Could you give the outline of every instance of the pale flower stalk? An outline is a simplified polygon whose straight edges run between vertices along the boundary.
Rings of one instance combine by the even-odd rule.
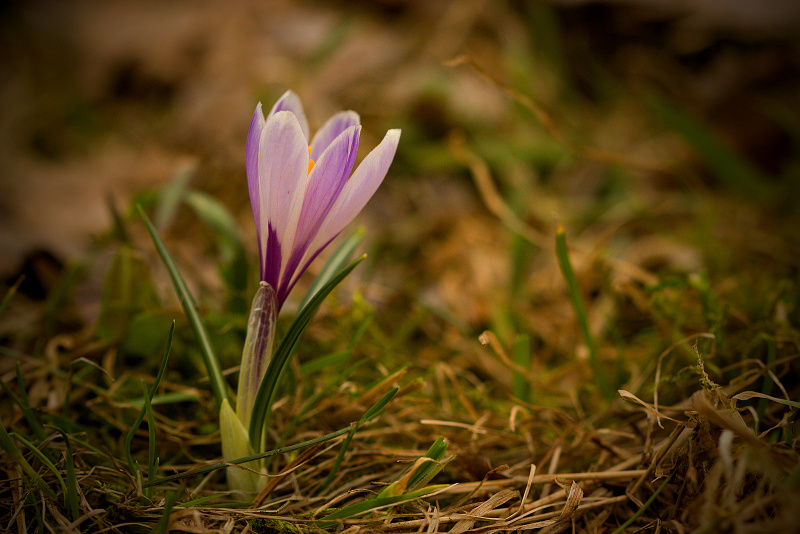
[[[254,401],[272,352],[276,318],[288,295],[302,274],[319,254],[358,214],[382,182],[394,157],[400,137],[400,129],[389,130],[378,146],[370,152],[353,173],[361,131],[360,118],[354,111],[344,111],[333,115],[310,140],[307,121],[299,97],[288,90],[275,104],[265,118],[259,103],[252,118],[246,145],[246,166],[248,187],[258,238],[261,284],[253,302],[240,371],[236,412],[226,400],[220,411],[223,458],[230,461],[254,453],[248,431]],[[257,491],[266,481],[266,477],[233,467],[228,467],[229,487],[245,491]],[[260,462],[251,462],[248,467],[260,472]]]

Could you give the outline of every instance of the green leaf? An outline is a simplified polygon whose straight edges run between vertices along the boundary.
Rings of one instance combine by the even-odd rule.
[[[230,405],[227,399],[224,399],[219,418],[223,460],[230,462],[243,457],[251,457],[254,453],[247,431],[239,417]],[[226,468],[228,487],[232,490],[254,493],[259,491],[267,479],[258,474],[261,468],[261,461],[256,460],[244,463],[243,467],[248,469],[240,468],[234,465]]]
[[[255,451],[262,450],[262,441],[276,389],[281,375],[296,347],[306,328],[322,303],[327,296],[366,256],[362,255],[330,279],[297,314],[277,348],[269,364],[257,393],[252,412],[249,428],[250,439]]]
[[[209,375],[212,391],[219,407],[221,407],[223,399],[227,398],[227,387],[219,361],[210,343],[209,338],[198,312],[193,298],[158,233],[142,208],[138,206],[139,212],[145,223],[148,231],[161,258],[170,276],[181,303],[194,332]]]

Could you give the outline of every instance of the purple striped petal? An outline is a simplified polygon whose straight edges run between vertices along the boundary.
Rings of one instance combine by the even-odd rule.
[[[263,128],[266,123],[263,116],[261,102],[256,107],[248,133],[246,148],[246,170],[248,187],[252,210],[256,226],[259,245],[259,252],[261,255],[261,243],[262,239],[260,231],[260,208],[259,195],[258,160],[259,144]]]
[[[358,148],[361,126],[354,124],[341,133],[325,150],[309,175],[308,182],[289,259],[283,272],[278,293],[279,301],[287,295],[293,284],[292,280],[302,274],[297,268],[333,205],[342,191],[353,168]]]
[[[270,117],[263,128],[258,155],[258,173],[260,185],[259,196],[259,225],[262,238],[262,280],[266,281],[276,289],[280,277],[280,271],[287,258],[282,250],[290,250],[305,190],[309,160],[308,147],[300,125],[295,114],[289,111],[279,111]]]
[[[237,395],[236,412],[245,427],[248,427],[257,392],[272,354],[272,348],[275,331],[275,324],[277,313],[277,305],[274,289],[268,284],[262,281],[252,303],[248,322],[246,338],[240,368]]]
[[[355,111],[343,111],[332,116],[316,133],[311,143],[311,158],[316,162],[328,146],[343,132],[350,127],[356,125],[360,124],[360,117]]]
[[[362,209],[382,182],[393,160],[400,138],[400,129],[394,129],[388,131],[381,143],[367,155],[343,188],[341,193],[332,207],[313,243],[309,250],[315,254],[325,246],[348,225]]]
[[[309,125],[303,109],[302,104],[298,96],[293,91],[288,90],[281,96],[270,111],[267,120],[280,111],[290,111],[296,116],[306,140],[306,145],[309,145]]]

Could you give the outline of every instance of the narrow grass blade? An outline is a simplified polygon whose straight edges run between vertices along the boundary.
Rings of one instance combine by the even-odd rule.
[[[288,437],[292,435],[295,427],[302,421],[303,417],[319,400],[327,395],[336,387],[344,382],[357,368],[366,363],[366,360],[362,360],[345,369],[341,372],[324,387],[306,401],[293,419],[287,426],[282,434],[278,446],[286,441]]]
[[[339,272],[347,263],[350,257],[363,237],[364,233],[364,229],[358,229],[347,237],[331,256],[319,274],[312,283],[309,289],[300,304],[298,309],[302,309],[308,304],[315,294]]]
[[[653,494],[626,522],[613,532],[613,534],[621,534],[640,517],[655,500],[672,479],[677,472],[678,468],[681,464],[677,464],[669,475],[656,490]]]
[[[165,498],[165,503],[163,512],[158,522],[152,531],[152,534],[165,534],[168,532],[169,522],[172,510],[178,496],[178,491],[167,491]]]
[[[396,394],[399,390],[399,388],[395,387],[387,393],[369,409],[365,413],[359,420],[359,423],[363,423],[372,419],[376,417],[391,400]]]
[[[311,440],[288,446],[221,463],[214,464],[186,472],[173,475],[144,484],[144,488],[160,485],[181,479],[187,477],[201,474],[225,468],[230,464],[241,464],[290,452],[308,447],[334,439],[351,431],[351,427],[350,426]],[[377,416],[382,410],[391,400],[400,388],[395,388],[389,392],[370,408],[359,420],[359,426],[363,424]]]
[[[67,489],[65,483],[59,472],[59,471],[50,459],[30,441],[24,437],[16,433],[12,433],[13,437],[19,441],[33,453],[55,476],[61,486],[62,492],[66,499]]]
[[[319,492],[324,491],[330,484],[338,471],[345,454],[353,438],[359,427],[359,423],[357,422],[352,424],[351,428],[346,437],[342,445],[331,469],[326,478],[320,487]]]
[[[416,461],[401,472],[392,483],[385,487],[377,496],[377,498],[397,496],[416,489],[427,484],[435,475],[439,473],[444,466],[443,461],[447,452],[448,444],[443,437],[439,437],[431,446],[427,452]]]
[[[396,496],[388,497],[380,497],[366,500],[343,508],[323,517],[317,522],[317,526],[324,528],[330,525],[329,521],[346,519],[356,517],[368,512],[387,507],[418,499],[436,491],[446,488],[447,484],[430,486]]]
[[[270,362],[257,392],[251,416],[248,434],[255,451],[262,451],[262,439],[277,386],[281,375],[309,323],[324,300],[328,295],[366,256],[362,255],[339,272],[325,284],[299,312],[290,325],[286,333],[279,344]]]
[[[142,384],[145,402],[131,428],[126,436],[124,449],[125,448],[126,457],[131,475],[135,477],[137,470],[134,463],[130,449],[133,438],[147,411],[151,401],[159,385],[166,367],[173,337],[175,326],[175,320],[171,325],[163,358],[158,372],[154,381],[153,386],[148,393],[144,384]],[[151,429],[153,426],[152,417],[148,422]]]
[[[147,389],[144,383],[142,382],[143,397],[145,402],[144,408],[147,415],[148,425],[148,481],[155,479],[158,459],[155,456],[155,443],[156,439],[155,432],[155,420],[150,400],[153,392],[148,393]],[[145,495],[148,499],[152,497],[152,488],[145,489]]]
[[[768,370],[776,359],[776,344],[774,339],[767,339],[767,359],[766,364]],[[763,426],[764,416],[769,400],[763,397],[759,399],[757,407],[757,412],[759,424]],[[761,393],[765,395],[770,395],[772,391],[774,384],[772,377],[769,373],[765,373]]]
[[[566,239],[566,234],[563,226],[559,225],[556,231],[556,252],[559,265],[567,285],[574,310],[585,342],[589,350],[589,360],[595,374],[601,394],[606,399],[612,398],[613,392],[609,386],[606,374],[599,361],[597,347],[590,330],[587,316],[577,279],[571,264]]]
[[[359,421],[353,423],[350,431],[345,439],[335,460],[330,472],[321,486],[319,492],[324,491],[330,484],[338,471],[345,454],[355,434],[358,430],[362,422],[366,421],[376,416],[394,396],[397,392],[399,388],[393,388],[371,408],[362,417]]]
[[[181,303],[194,332],[209,375],[212,390],[219,408],[222,404],[222,399],[227,397],[227,388],[220,364],[211,344],[191,294],[175,264],[153,225],[142,208],[137,206],[140,214],[144,221],[148,231],[161,258],[169,273]]]
[[[178,391],[174,391],[158,395],[154,395],[150,402],[151,406],[167,405],[185,402],[198,402],[202,399],[196,395],[190,393]],[[140,408],[144,407],[144,398],[137,398],[127,402],[128,405],[133,408]]]
[[[65,452],[66,482],[65,505],[70,512],[72,521],[76,521],[79,516],[78,484],[75,471],[74,462],[71,445],[71,441],[66,433],[61,428],[50,425],[46,425],[60,433],[65,442]]]
[[[48,485],[26,460],[3,425],[0,420],[0,446],[9,456],[12,462],[18,464],[31,479],[36,486],[48,496],[55,500],[57,496]]]

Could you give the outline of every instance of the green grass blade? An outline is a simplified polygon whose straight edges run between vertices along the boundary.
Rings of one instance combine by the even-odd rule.
[[[158,522],[152,531],[152,534],[165,534],[167,533],[172,509],[177,499],[179,492],[175,491],[167,491],[165,498],[164,510]]]
[[[272,403],[280,377],[284,369],[309,323],[324,300],[328,295],[366,256],[362,255],[339,272],[325,284],[299,312],[290,325],[272,357],[258,390],[251,415],[250,425],[248,430],[251,442],[255,451],[262,451],[262,441],[265,428],[267,424]]]
[[[18,464],[31,479],[38,488],[50,497],[55,500],[56,496],[50,487],[32,467],[27,461],[19,450],[11,437],[0,420],[0,446],[9,456],[12,462]]]
[[[363,237],[364,233],[364,229],[357,229],[337,248],[313,282],[300,304],[298,309],[302,309],[308,304],[315,294],[337,274],[340,270],[344,268],[355,249]]]
[[[404,493],[408,490],[413,490],[425,485],[445,466],[441,463],[447,454],[448,444],[441,435],[431,446],[427,452],[407,467],[387,486],[376,496],[379,498],[393,496]],[[419,461],[422,459],[427,459],[430,461]]]
[[[147,488],[161,485],[188,477],[203,474],[224,468],[231,464],[241,464],[274,456],[301,449],[334,439],[349,432],[350,426],[314,439],[288,446],[224,462],[206,466],[193,470],[173,475],[145,483],[142,487]]]
[[[374,510],[391,506],[418,499],[424,496],[447,487],[449,485],[443,484],[426,487],[397,496],[387,497],[380,497],[366,500],[343,508],[325,516],[319,520],[316,524],[322,528],[330,525],[329,521],[336,520],[340,520],[355,517]]]
[[[776,344],[774,339],[766,339],[767,345],[767,359],[766,363],[767,369],[768,371],[776,359]],[[769,373],[765,372],[761,393],[765,395],[770,395],[772,391],[774,384],[772,377]],[[757,407],[758,422],[763,427],[764,416],[769,400],[766,398],[760,398]]]
[[[158,372],[155,379],[152,387],[148,393],[143,382],[142,385],[144,393],[143,397],[146,401],[126,436],[124,447],[129,468],[131,475],[135,477],[138,470],[135,466],[130,449],[132,441],[136,431],[139,427],[146,413],[147,409],[159,385],[165,371],[172,342],[175,326],[175,321],[172,321],[167,341],[164,355]],[[152,429],[152,419],[150,419],[150,426]]]
[[[189,393],[178,391],[174,391],[158,395],[154,395],[150,401],[151,406],[167,405],[185,402],[200,402],[201,398],[196,395]],[[137,398],[127,402],[128,405],[133,408],[140,408],[144,407],[144,398]]]
[[[299,423],[302,421],[303,417],[319,400],[325,396],[338,385],[344,382],[357,368],[366,363],[366,360],[362,360],[342,371],[322,389],[307,400],[290,423],[289,423],[281,436],[279,445],[285,442]],[[345,353],[349,356],[349,350]]]
[[[46,425],[60,433],[65,442],[66,451],[65,452],[66,482],[65,505],[70,511],[72,520],[76,521],[79,516],[78,484],[75,469],[71,445],[71,441],[66,433],[61,428],[50,425]]]
[[[143,395],[145,402],[144,407],[147,415],[148,425],[148,481],[155,479],[157,466],[157,459],[155,456],[155,442],[156,438],[155,431],[155,420],[150,400],[151,396],[148,392],[144,383],[142,382]],[[152,498],[152,488],[144,489],[146,498]]]
[[[388,392],[378,401],[359,419],[359,423],[363,423],[372,419],[376,417],[391,400],[396,394],[399,390],[399,387],[394,387]]]
[[[440,435],[424,456],[434,461],[423,464],[410,478],[408,487],[412,489],[425,485],[437,474],[441,471],[444,466],[443,462],[448,449],[448,443]]]
[[[66,500],[67,490],[66,485],[57,468],[49,458],[30,441],[24,437],[16,433],[12,433],[12,436],[18,440],[34,454],[56,477],[62,489],[62,493]]]
[[[325,442],[350,432],[351,427],[350,426],[311,440],[288,446],[221,463],[214,464],[186,472],[173,475],[144,484],[144,488],[160,485],[181,479],[190,476],[198,475],[225,468],[230,464],[241,464],[274,456],[301,449]],[[381,411],[391,400],[400,388],[395,388],[389,392],[370,408],[359,420],[359,425],[362,425],[378,415]]]
[[[330,484],[338,471],[345,454],[355,434],[359,428],[362,420],[367,420],[378,414],[382,409],[396,393],[399,389],[395,388],[386,395],[371,409],[358,421],[353,424],[350,431],[347,435],[328,475],[318,491],[323,492]]]
[[[599,362],[597,346],[590,330],[587,315],[576,276],[571,264],[566,239],[566,234],[563,226],[559,225],[556,231],[556,252],[559,265],[567,285],[574,310],[585,342],[589,350],[589,360],[596,377],[601,394],[605,399],[610,399],[613,393],[609,385],[605,371]]]
[[[345,454],[353,438],[359,427],[359,423],[356,422],[352,424],[351,428],[342,444],[342,445],[331,469],[326,478],[319,489],[319,493],[323,491],[330,485],[338,471]]]
[[[657,489],[653,494],[626,522],[613,532],[613,534],[620,534],[623,532],[639,518],[655,500],[671,480],[676,473],[681,464],[679,463]]]
[[[210,380],[212,391],[219,407],[221,407],[223,398],[227,397],[227,387],[219,361],[213,349],[201,318],[198,312],[193,298],[158,233],[142,208],[138,205],[137,207],[158,252],[172,280],[174,287],[188,319],[195,334]]]

